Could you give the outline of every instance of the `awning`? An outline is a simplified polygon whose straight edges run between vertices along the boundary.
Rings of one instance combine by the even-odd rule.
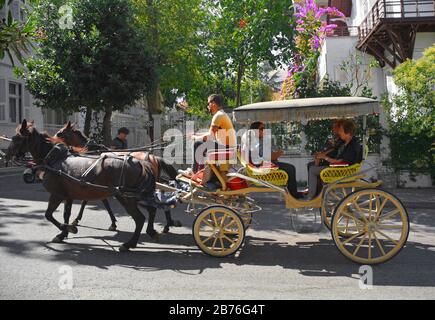
[[[287,100],[266,102],[256,103],[242,106],[233,110],[233,118],[234,122],[241,124],[261,121],[266,123],[281,122],[288,122],[292,121],[303,122],[311,120],[331,119],[342,118],[350,118],[379,113],[379,102],[372,99],[360,97],[329,97],[325,98],[314,98]]]

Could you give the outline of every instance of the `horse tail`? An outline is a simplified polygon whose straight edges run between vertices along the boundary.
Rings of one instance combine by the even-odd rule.
[[[171,180],[175,180],[175,179],[177,175],[178,174],[176,169],[171,165],[166,162],[162,157],[156,156],[155,157],[155,158],[161,170],[165,172],[169,177]]]

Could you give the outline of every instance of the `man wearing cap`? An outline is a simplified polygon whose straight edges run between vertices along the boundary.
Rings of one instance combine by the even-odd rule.
[[[111,145],[111,149],[119,149],[123,150],[128,149],[128,146],[127,137],[129,133],[129,131],[127,128],[123,127],[118,130],[118,134],[112,141]]]

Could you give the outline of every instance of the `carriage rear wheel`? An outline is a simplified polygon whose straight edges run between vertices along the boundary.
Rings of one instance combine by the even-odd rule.
[[[327,191],[326,192],[323,198],[323,201],[321,211],[322,220],[327,228],[331,231],[331,220],[335,209],[342,199],[343,199],[356,190],[354,187],[341,187],[337,186],[336,188],[333,188]],[[346,233],[340,232],[342,236],[346,236]]]
[[[202,210],[197,216],[194,222],[193,231],[194,240],[198,246],[204,253],[217,257],[224,257],[235,253],[240,248],[243,243],[245,235],[245,229],[243,220],[236,212],[224,206],[211,206]]]
[[[409,232],[409,218],[406,210],[398,198],[386,191],[378,189],[364,189],[353,192],[341,201],[337,207],[332,218],[332,229],[331,231],[334,242],[341,253],[352,261],[363,264],[376,264],[385,262],[395,256],[405,246]],[[342,236],[343,232],[346,236]]]

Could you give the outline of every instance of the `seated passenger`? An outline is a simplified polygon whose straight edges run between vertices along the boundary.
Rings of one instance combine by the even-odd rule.
[[[344,148],[344,144],[343,142],[340,138],[338,134],[338,130],[342,121],[344,121],[344,119],[337,119],[339,120],[335,120],[332,127],[333,139],[328,141],[326,145],[326,147],[324,151],[317,152],[314,154],[315,158],[315,161],[309,162],[307,166],[308,166],[308,171],[310,166],[314,165],[318,166],[327,165],[329,164],[324,160],[321,160],[320,157],[326,155],[332,158],[336,157],[340,149]]]
[[[250,125],[250,130],[253,130],[253,134],[257,141],[247,141],[248,131],[242,139],[242,148],[249,151],[249,163],[250,163],[257,167],[260,167],[266,164],[265,157],[263,150],[264,143],[263,142],[265,125],[261,122],[255,122]],[[282,170],[286,172],[288,176],[287,188],[291,195],[296,198],[300,198],[303,196],[297,192],[296,176],[296,172],[295,167],[291,164],[278,161],[278,158],[284,154],[282,150],[278,150],[271,153],[270,159],[273,164],[277,166]]]
[[[352,120],[344,120],[339,123],[338,134],[340,138],[344,142],[342,147],[338,149],[337,154],[333,157],[327,154],[321,154],[318,156],[319,160],[323,160],[329,164],[339,164],[344,163],[350,165],[361,162],[362,160],[362,149],[357,137],[355,137],[356,127]],[[308,198],[312,199],[316,196],[318,179],[322,170],[328,167],[327,165],[316,166],[314,165],[309,168],[308,180],[309,188]]]

